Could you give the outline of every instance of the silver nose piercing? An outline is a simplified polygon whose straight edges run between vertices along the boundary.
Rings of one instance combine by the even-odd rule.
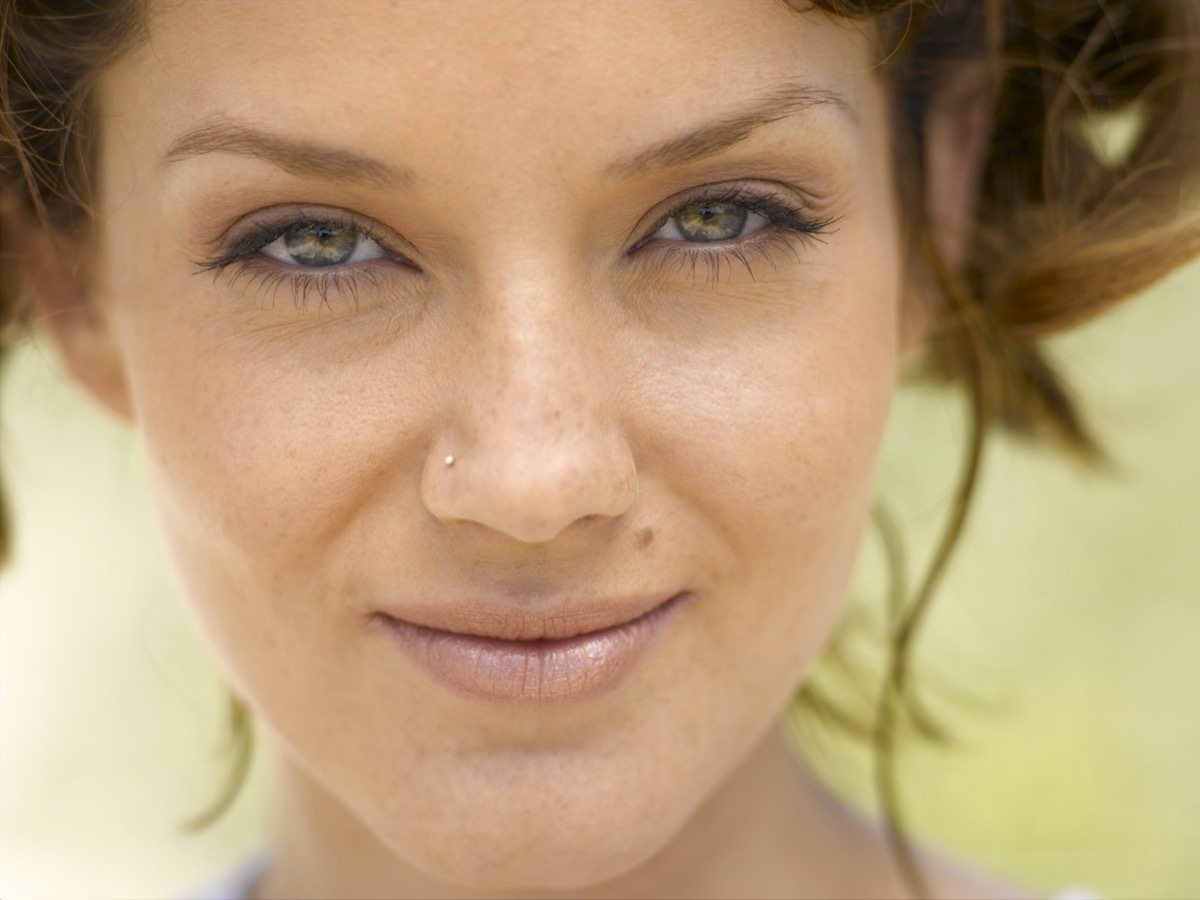
[[[454,465],[455,461],[455,457],[452,455],[447,455],[444,459],[445,466],[450,467]]]

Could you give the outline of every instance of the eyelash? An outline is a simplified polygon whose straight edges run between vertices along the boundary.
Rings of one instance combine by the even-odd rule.
[[[754,259],[765,260],[775,269],[774,252],[786,251],[799,262],[797,244],[823,243],[823,237],[832,234],[838,217],[813,218],[800,206],[783,200],[761,190],[742,186],[697,189],[674,202],[671,209],[648,230],[651,236],[688,206],[701,202],[717,204],[725,203],[738,205],[767,219],[769,224],[745,237],[722,242],[702,243],[671,242],[660,250],[665,259],[677,259],[680,269],[689,268],[694,286],[698,277],[697,266],[704,264],[706,276],[706,287],[717,287],[723,265],[731,272],[735,261],[742,265],[751,279],[755,278]],[[650,236],[636,243],[632,249],[636,250],[654,241]]]
[[[322,226],[353,231],[383,247],[385,240],[369,224],[351,216],[323,213],[319,215],[296,214],[293,218],[253,229],[235,242],[231,249],[213,258],[196,262],[199,272],[212,274],[215,281],[231,270],[228,286],[232,288],[243,282],[244,292],[254,286],[261,300],[269,293],[273,302],[281,287],[290,286],[295,307],[303,311],[312,295],[318,296],[323,307],[330,308],[329,296],[348,295],[356,309],[362,280],[375,287],[380,283],[374,267],[359,264],[351,269],[331,267],[331,271],[312,271],[300,266],[290,267],[270,260],[260,252],[279,238],[303,227]],[[415,269],[404,257],[389,255],[380,259]]]
[[[706,287],[718,285],[723,267],[731,272],[736,261],[755,279],[755,261],[766,261],[775,269],[774,253],[784,251],[799,259],[797,244],[811,244],[832,233],[836,218],[811,218],[800,206],[783,201],[761,190],[741,186],[711,189],[700,188],[678,200],[629,250],[631,254],[653,244],[665,244],[659,251],[664,262],[676,258],[679,270],[689,269],[694,286],[699,276],[697,269],[704,266]],[[290,287],[295,308],[303,310],[314,295],[324,307],[330,307],[330,296],[348,296],[356,309],[364,280],[372,287],[379,287],[377,268],[360,262],[351,268],[329,267],[333,270],[316,272],[300,266],[288,267],[265,256],[261,251],[279,238],[302,227],[324,226],[352,231],[382,246],[386,255],[369,262],[387,262],[419,272],[416,266],[404,257],[386,252],[385,238],[377,234],[369,223],[351,216],[324,212],[319,215],[296,214],[293,218],[255,228],[236,241],[230,249],[210,259],[195,262],[199,272],[213,273],[214,281],[229,272],[229,288],[242,283],[244,291],[255,288],[261,300],[269,293],[273,302],[281,287]],[[652,236],[687,207],[700,202],[736,204],[766,219],[768,223],[745,237],[711,243],[655,240]]]

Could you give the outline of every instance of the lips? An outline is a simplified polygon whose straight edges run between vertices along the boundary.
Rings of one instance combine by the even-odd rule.
[[[468,699],[499,705],[535,705],[586,700],[611,690],[628,677],[660,638],[687,595],[683,593],[565,604],[556,611],[542,614],[483,604],[422,606],[375,614],[402,651],[435,682]]]

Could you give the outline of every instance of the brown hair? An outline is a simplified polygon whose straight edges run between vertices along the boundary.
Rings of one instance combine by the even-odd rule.
[[[988,432],[995,426],[1056,442],[1083,459],[1100,453],[1062,380],[1039,348],[1042,339],[1095,316],[1200,253],[1200,224],[1184,215],[1186,193],[1200,171],[1200,5],[1191,0],[945,0],[936,5],[919,0],[785,0],[793,8],[815,9],[878,26],[881,50],[880,72],[893,96],[896,171],[914,262],[935,287],[934,326],[925,357],[926,374],[964,388],[972,424],[960,483],[943,540],[921,582],[904,603],[893,604],[888,676],[874,730],[878,784],[895,852],[914,893],[927,893],[902,830],[892,766],[897,727],[911,712],[908,670],[911,645],[966,519]],[[145,34],[142,0],[7,0],[0,7],[0,39],[6,75],[0,86],[0,208],[7,230],[20,220],[75,235],[88,227],[92,153],[91,90],[98,73]],[[930,235],[923,190],[924,128],[929,112],[970,69],[977,101],[993,112],[975,218],[964,263],[952,268],[941,258]],[[6,231],[0,295],[0,354],[14,338],[23,314],[9,250],[21,242]],[[1115,153],[1104,151],[1101,130],[1119,117],[1131,135]],[[817,681],[808,680],[800,697],[816,708],[829,708]],[[248,739],[248,718],[235,704],[233,724]],[[0,495],[0,561],[9,548]]]
[[[965,389],[969,427],[965,457],[947,524],[927,570],[910,597],[902,576],[895,532],[886,515],[879,519],[893,574],[887,626],[890,638],[886,675],[872,727],[876,784],[890,844],[909,888],[919,897],[930,894],[905,833],[895,774],[895,743],[903,723],[936,737],[941,731],[923,710],[910,684],[912,646],[969,515],[988,432],[995,427],[1057,444],[1081,460],[1096,461],[1103,456],[1068,389],[1040,348],[1041,339],[1087,321],[1200,254],[1200,224],[1186,206],[1200,176],[1200,5],[1191,0],[944,0],[935,7],[919,0],[814,0],[806,5],[851,18],[878,17],[883,41],[882,70],[893,97],[896,168],[904,213],[915,236],[914,263],[932,278],[938,296],[931,339],[925,349],[924,374]],[[928,114],[965,72],[993,116],[968,251],[960,267],[947,266],[932,240],[924,203],[924,126]],[[798,702],[835,721],[846,718],[811,677],[799,691]],[[1105,129],[1120,123],[1130,132],[1115,151],[1104,147]]]
[[[0,359],[2,366],[29,311],[16,274],[22,242],[17,223],[26,222],[75,237],[88,226],[94,153],[93,90],[98,75],[137,39],[145,24],[145,4],[139,0],[5,0],[0,3],[0,53],[5,73],[0,85]],[[11,552],[11,532],[3,490],[0,484],[0,565]]]

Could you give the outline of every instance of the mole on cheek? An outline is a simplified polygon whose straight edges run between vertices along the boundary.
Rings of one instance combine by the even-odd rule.
[[[651,527],[646,527],[639,530],[635,537],[635,546],[639,549],[646,549],[654,542],[654,533]]]

